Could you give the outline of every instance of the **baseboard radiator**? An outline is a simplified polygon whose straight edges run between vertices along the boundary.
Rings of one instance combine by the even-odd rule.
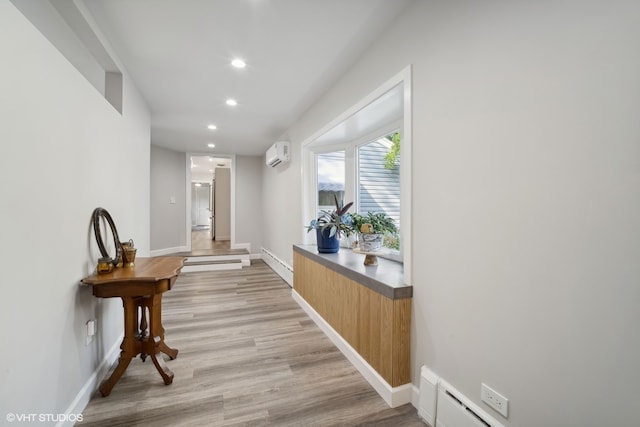
[[[452,386],[423,365],[421,371],[418,414],[430,427],[505,427]]]
[[[293,287],[293,268],[287,264],[279,258],[274,254],[263,247],[261,249],[261,257],[264,262],[270,267],[284,280],[289,284],[289,286]]]

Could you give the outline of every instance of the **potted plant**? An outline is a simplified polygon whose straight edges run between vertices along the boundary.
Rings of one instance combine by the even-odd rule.
[[[380,250],[383,244],[385,234],[393,234],[398,231],[393,219],[383,212],[373,212],[369,211],[366,215],[355,213],[352,215],[353,227],[359,233],[358,240],[360,250],[364,252],[374,252]]]
[[[340,204],[335,193],[334,198],[336,209],[331,212],[323,210],[321,215],[316,219],[312,220],[307,228],[307,232],[316,229],[318,252],[323,253],[334,253],[339,251],[339,238],[343,236],[349,236],[353,231],[353,222],[352,215],[347,212],[354,202],[347,203],[346,205]]]

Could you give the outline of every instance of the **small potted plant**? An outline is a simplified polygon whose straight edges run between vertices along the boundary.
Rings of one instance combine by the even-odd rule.
[[[347,212],[354,202],[343,205],[339,203],[337,198],[334,193],[334,197],[336,209],[331,212],[323,210],[321,215],[316,219],[312,220],[307,228],[307,233],[312,230],[316,230],[317,236],[317,240],[318,252],[323,253],[334,253],[339,251],[339,238],[343,236],[348,236],[354,231],[352,215]]]
[[[362,252],[374,252],[380,250],[383,244],[385,234],[389,233],[392,234],[398,231],[393,219],[383,212],[369,212],[365,216],[357,213],[352,215],[353,227],[359,234],[358,238],[359,248]]]

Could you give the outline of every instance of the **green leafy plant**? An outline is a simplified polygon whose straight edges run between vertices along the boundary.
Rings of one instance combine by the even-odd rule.
[[[398,165],[400,152],[400,142],[401,138],[399,132],[395,132],[391,137],[386,137],[392,141],[392,145],[389,152],[385,156],[385,163],[384,167],[389,170],[394,169]]]
[[[373,212],[369,211],[366,215],[355,213],[352,215],[353,223],[353,228],[357,231],[370,234],[383,234],[388,233],[392,234],[397,233],[397,228],[393,219],[383,212]]]
[[[321,215],[316,219],[312,220],[307,227],[307,232],[318,229],[323,230],[330,227],[330,237],[337,235],[338,237],[347,236],[354,232],[353,225],[353,216],[347,212],[354,203],[350,202],[343,206],[338,200],[336,195],[334,193],[334,198],[336,209],[331,212],[323,210]]]
[[[391,249],[400,250],[400,239],[399,234],[385,234],[383,242],[383,246]]]

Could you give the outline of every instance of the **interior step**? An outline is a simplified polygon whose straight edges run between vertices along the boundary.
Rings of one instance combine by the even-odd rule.
[[[204,265],[221,264],[233,264],[237,263],[242,264],[242,260],[217,260],[211,261],[187,261],[183,264],[186,266]]]
[[[248,253],[247,254],[221,255],[188,256],[181,272],[209,271],[218,270],[226,270],[241,269],[245,266],[250,266],[250,257]]]

